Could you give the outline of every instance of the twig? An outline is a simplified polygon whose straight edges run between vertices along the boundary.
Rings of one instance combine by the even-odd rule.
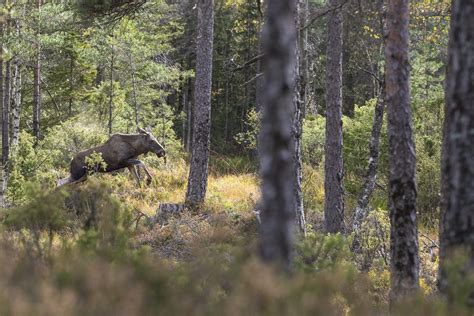
[[[346,0],[335,6],[326,8],[320,11],[314,16],[311,19],[307,24],[300,28],[300,31],[304,31],[305,30],[310,26],[318,19],[326,15],[331,12],[339,9],[343,7],[349,0]]]
[[[435,247],[439,249],[439,247],[438,243],[437,243],[427,235],[425,233],[421,232],[420,231],[420,235],[425,238],[429,240],[432,244]]]
[[[262,76],[263,76],[263,73],[258,73],[258,74],[248,81],[243,84],[246,85],[256,80]]]
[[[243,64],[239,66],[238,66],[232,71],[235,72],[242,70],[248,66],[255,63],[265,57],[265,54],[260,54],[256,56],[247,61]]]

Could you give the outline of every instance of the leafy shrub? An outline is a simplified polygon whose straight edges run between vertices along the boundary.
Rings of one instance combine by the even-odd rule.
[[[351,254],[349,246],[349,242],[342,234],[325,234],[314,232],[310,232],[301,240],[297,246],[296,266],[300,270],[308,272],[314,272],[349,264],[351,260]]]
[[[312,166],[318,166],[323,165],[324,152],[325,140],[325,118],[321,116],[315,117],[309,117],[304,120],[303,126],[302,141],[302,145],[301,149],[303,162]]]

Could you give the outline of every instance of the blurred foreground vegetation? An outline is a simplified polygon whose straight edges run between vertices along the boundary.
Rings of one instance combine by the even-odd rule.
[[[214,155],[211,160],[211,175],[206,204],[199,209],[185,211],[153,225],[150,220],[160,203],[183,203],[187,174],[186,155],[180,151],[178,141],[168,142],[169,160],[167,164],[152,155],[143,158],[155,174],[150,186],[137,187],[128,171],[104,175],[93,175],[84,183],[59,189],[54,188],[56,179],[67,175],[68,157],[78,150],[98,144],[107,138],[98,127],[78,121],[69,121],[50,131],[39,145],[34,148],[32,136],[24,132],[21,136],[8,193],[10,207],[2,212],[0,264],[0,315],[179,315],[183,314],[202,315],[216,314],[243,315],[353,315],[388,314],[390,281],[389,264],[389,223],[384,190],[379,188],[371,204],[372,212],[363,226],[362,253],[355,256],[350,250],[351,236],[322,235],[323,175],[319,165],[311,162],[323,142],[322,118],[306,120],[304,181],[303,185],[309,232],[306,237],[298,237],[294,269],[289,275],[281,275],[259,261],[257,247],[258,222],[254,211],[258,209],[259,187],[256,163],[251,156],[229,157]],[[469,315],[469,310],[463,309],[472,280],[457,280],[458,287],[453,294],[459,304],[448,306],[436,293],[436,277],[438,266],[436,243],[437,231],[430,221],[425,221],[419,233],[422,265],[420,293],[392,311],[396,315],[443,315],[454,312],[458,315]],[[349,207],[354,204],[363,166],[356,162],[364,156],[365,146],[347,146],[348,181],[347,186]],[[370,133],[371,104],[359,108],[353,119],[346,121],[348,137]],[[421,154],[420,172],[427,168]],[[425,183],[420,183],[420,196],[424,194]]]

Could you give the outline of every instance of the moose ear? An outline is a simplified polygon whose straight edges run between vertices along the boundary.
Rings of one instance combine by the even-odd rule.
[[[137,132],[141,134],[147,134],[147,132],[143,129],[139,127],[137,127]]]

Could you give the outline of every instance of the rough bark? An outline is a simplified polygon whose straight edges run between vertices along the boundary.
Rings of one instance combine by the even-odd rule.
[[[440,231],[440,264],[441,268],[440,283],[440,289],[449,293],[450,281],[446,278],[443,268],[449,258],[453,258],[457,250],[462,250],[468,259],[464,267],[454,273],[459,273],[459,279],[463,279],[470,275],[474,275],[474,152],[474,76],[474,21],[472,17],[474,13],[474,2],[467,0],[454,0],[452,7],[451,28],[448,58],[448,71],[446,79],[446,92],[444,138],[442,164],[442,197]],[[470,304],[474,304],[474,290],[471,289],[470,298]]]
[[[301,101],[299,92],[301,88],[299,61],[300,50],[298,41],[295,41],[294,46],[294,53],[295,59],[293,97],[293,105],[294,109],[293,118],[293,125],[294,151],[293,156],[294,164],[293,162],[294,172],[294,204],[296,225],[299,232],[304,235],[306,232],[306,227],[302,189],[302,165],[301,148],[302,126],[303,114],[302,107],[304,106]],[[294,7],[294,19],[295,29],[298,30],[300,26],[299,9],[299,0],[292,0],[295,2]]]
[[[38,19],[37,24],[36,45],[36,49],[34,69],[34,76],[33,99],[33,134],[38,142],[39,138],[40,140],[41,134],[40,130],[41,110],[41,55],[41,49],[40,38],[39,38],[41,30],[39,25],[40,21]],[[41,10],[42,0],[37,0],[37,6],[38,12]]]
[[[3,43],[4,27],[4,23],[1,19],[0,22],[0,37],[2,37],[2,41],[0,43],[0,104],[2,111],[1,113],[3,117],[4,99],[4,94],[6,93],[4,89],[4,80],[3,71],[4,67],[3,54]],[[0,187],[0,207],[5,207],[5,194],[4,177],[3,168],[0,168],[0,182],[1,180]]]
[[[209,150],[210,140],[212,72],[213,42],[214,10],[213,11],[214,0],[198,0],[197,4],[198,16],[198,33],[196,45],[196,68],[194,113],[192,151],[186,198],[186,202],[191,204],[202,203],[206,194],[208,178]]]
[[[108,128],[109,136],[112,135],[113,129],[113,108],[114,88],[114,64],[115,54],[113,46],[112,49],[112,53],[110,67],[110,89],[109,94],[108,119]]]
[[[14,152],[18,144],[19,139],[20,127],[21,103],[22,99],[22,92],[21,88],[22,86],[21,65],[18,56],[15,56],[13,60],[13,82],[12,89],[11,112],[11,148],[12,152]],[[20,19],[16,19],[14,23],[15,27],[16,36],[20,37],[21,32],[21,28]]]
[[[325,222],[325,230],[330,233],[345,232],[344,215],[343,163],[342,148],[343,143],[342,126],[342,46],[343,42],[342,35],[342,13],[340,7],[329,13],[328,30],[327,63],[326,94],[326,102],[327,106],[326,115],[326,133],[325,156],[325,204],[324,208]],[[337,7],[340,0],[329,0],[329,5],[333,7]]]
[[[4,98],[2,110],[2,165],[4,169],[4,182],[6,182],[7,174],[7,167],[9,156],[10,145],[9,132],[10,96],[11,90],[11,60],[8,60],[5,65],[5,75],[4,82],[5,80],[4,91]]]
[[[292,136],[292,122],[294,110],[293,102],[294,80],[296,61],[294,48],[297,40],[293,13],[295,4],[294,0],[282,0],[280,1],[269,1],[267,8],[267,21],[263,35],[263,41],[265,55],[264,62],[264,101],[260,139],[260,162],[262,181],[262,198],[260,242],[261,255],[264,261],[277,263],[289,268],[291,260],[294,219],[295,215],[294,206],[294,180],[294,169],[293,164],[294,140]]]
[[[389,201],[391,228],[391,296],[393,300],[410,294],[418,288],[419,267],[416,202],[417,191],[415,175],[416,171],[416,158],[412,127],[412,117],[410,103],[409,76],[409,36],[408,32],[409,10],[409,0],[388,0],[386,47],[385,45],[386,72],[385,80],[386,86],[386,98],[388,119],[389,157],[390,170],[389,175]]]
[[[379,98],[375,107],[373,124],[369,146],[369,157],[365,180],[362,190],[358,198],[356,207],[354,211],[352,225],[352,229],[354,233],[354,237],[352,245],[352,250],[357,253],[360,252],[360,231],[363,220],[368,216],[368,204],[375,188],[376,179],[379,157],[379,151],[380,137],[383,124],[383,120],[385,104],[385,97],[383,93]]]
[[[131,70],[132,90],[132,94],[134,106],[135,116],[135,123],[137,128],[139,127],[140,115],[140,109],[139,105],[137,101],[136,87],[135,70],[135,64],[133,58],[131,50],[129,53],[129,61]],[[183,128],[183,132],[184,134],[184,130]]]
[[[309,34],[308,29],[306,26],[303,31],[301,40],[302,44],[302,58],[301,62],[303,74],[303,78],[301,86],[303,104],[302,109],[302,116],[305,117],[308,110],[310,106],[310,73],[308,41],[309,41]],[[304,2],[303,24],[307,25],[309,21],[309,0],[303,0]]]

